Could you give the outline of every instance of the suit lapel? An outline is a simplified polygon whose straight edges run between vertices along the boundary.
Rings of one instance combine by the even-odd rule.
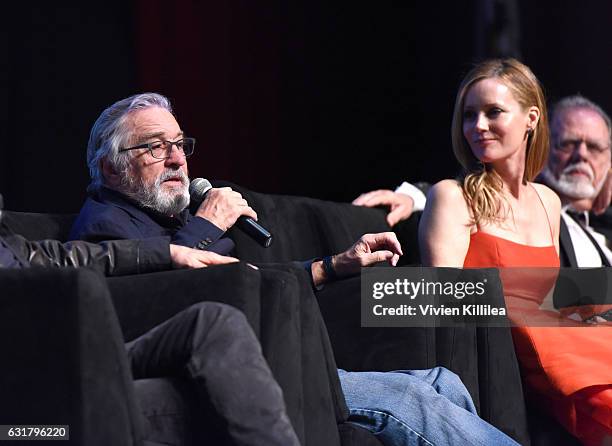
[[[572,243],[570,235],[563,217],[562,216],[560,223],[560,232],[559,236],[560,242],[561,262],[561,266],[572,267],[577,267],[577,261],[574,249]]]

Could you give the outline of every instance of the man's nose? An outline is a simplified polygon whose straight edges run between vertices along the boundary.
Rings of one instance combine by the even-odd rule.
[[[168,166],[181,166],[186,164],[186,158],[182,150],[179,149],[176,145],[172,145],[169,149],[168,158],[166,158],[165,163]]]
[[[583,140],[577,141],[577,142],[572,153],[572,158],[577,159],[587,159],[589,153],[586,142]]]

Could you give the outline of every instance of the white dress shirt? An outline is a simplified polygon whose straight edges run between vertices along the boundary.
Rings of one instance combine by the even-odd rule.
[[[401,185],[396,188],[394,192],[404,194],[410,196],[413,200],[413,211],[420,211],[424,210],[426,202],[426,197],[424,193],[419,189],[415,186],[409,183],[404,181]]]
[[[603,266],[599,253],[589,238],[584,232],[585,228],[596,241],[610,263],[612,263],[612,252],[606,245],[606,240],[604,235],[597,232],[589,226],[588,213],[586,213],[586,224],[584,229],[571,217],[567,213],[568,206],[563,206],[561,216],[566,224],[572,243],[576,257],[578,267],[599,267]]]

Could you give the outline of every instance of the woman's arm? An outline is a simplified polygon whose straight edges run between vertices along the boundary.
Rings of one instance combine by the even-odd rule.
[[[433,266],[462,267],[468,250],[472,225],[470,212],[459,184],[454,180],[443,180],[432,187],[428,193],[426,206],[419,224],[419,242],[423,265]]]

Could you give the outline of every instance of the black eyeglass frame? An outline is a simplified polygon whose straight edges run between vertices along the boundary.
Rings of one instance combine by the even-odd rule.
[[[146,143],[131,147],[127,148],[121,148],[117,151],[120,153],[133,150],[140,149],[147,149],[153,158],[158,159],[168,159],[171,155],[172,147],[176,145],[177,149],[183,153],[186,158],[192,155],[195,151],[195,147],[196,139],[191,137],[185,137],[178,140],[174,141],[163,140]],[[161,158],[153,154],[153,145],[161,143],[170,146],[166,148],[166,156]],[[179,148],[178,144],[186,141],[191,143],[192,150],[189,154],[185,153],[184,149]]]

